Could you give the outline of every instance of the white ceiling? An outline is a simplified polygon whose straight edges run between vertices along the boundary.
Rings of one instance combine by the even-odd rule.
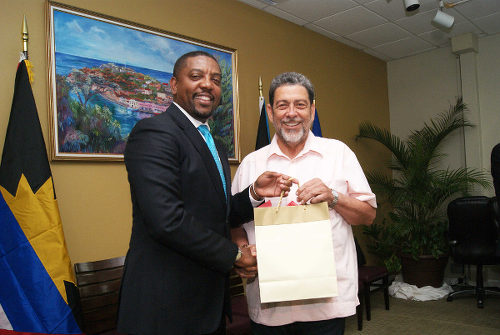
[[[462,34],[472,32],[479,37],[500,33],[500,0],[471,0],[449,9],[445,8],[444,12],[455,17],[455,22],[451,29],[440,29],[431,22],[436,13],[439,6],[439,0],[420,0],[420,8],[411,12],[407,12],[404,7],[403,0],[237,0],[309,29],[386,61],[394,60],[449,45],[451,37]],[[461,0],[445,0],[449,3],[455,3]]]

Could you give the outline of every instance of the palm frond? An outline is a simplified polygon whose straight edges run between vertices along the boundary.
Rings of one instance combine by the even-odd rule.
[[[407,141],[407,145],[410,151],[416,152],[419,157],[421,157],[422,169],[430,165],[430,164],[443,155],[437,151],[439,146],[448,135],[458,129],[473,126],[464,117],[464,113],[467,109],[461,98],[459,98],[455,105],[451,106],[448,111],[440,114],[426,123],[424,125],[422,129],[412,132]]]
[[[408,154],[406,146],[403,140],[401,140],[398,136],[391,134],[389,130],[383,129],[379,127],[368,122],[362,122],[359,126],[359,134],[355,136],[357,141],[360,138],[365,138],[374,140],[385,146],[388,150],[389,149],[399,163],[404,167],[407,165],[408,158]]]
[[[490,187],[489,178],[485,171],[464,168],[448,169],[439,169],[437,164],[446,154],[439,151],[439,145],[454,131],[472,126],[464,117],[465,105],[460,97],[449,110],[433,118],[420,129],[413,131],[405,141],[394,135],[388,130],[382,129],[367,122],[362,123],[359,127],[359,133],[356,138],[365,138],[374,140],[388,148],[396,159],[385,164],[393,173],[392,178],[380,172],[367,173],[367,178],[378,197],[382,195],[391,206],[387,222],[373,230],[367,230],[376,241],[378,250],[385,250],[383,256],[387,260],[395,255],[390,249],[415,255],[428,253],[437,256],[447,251],[448,246],[445,239],[446,221],[445,205],[452,196],[468,194],[473,186]]]
[[[367,172],[366,176],[369,183],[375,193],[382,194],[386,196],[388,201],[392,203],[394,201],[392,197],[396,197],[400,190],[400,188],[396,185],[396,181],[392,177],[385,174],[379,171],[373,171],[371,172]]]
[[[466,194],[470,192],[473,185],[477,185],[486,188],[490,188],[491,185],[485,172],[473,169],[462,168],[458,168],[453,170],[439,170],[434,172],[434,175],[431,188],[430,197],[435,202],[441,203],[448,199],[455,194]]]

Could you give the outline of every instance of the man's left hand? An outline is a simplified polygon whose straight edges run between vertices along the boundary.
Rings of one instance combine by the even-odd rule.
[[[297,199],[302,205],[307,203],[311,203],[313,204],[317,203],[326,202],[330,204],[334,199],[332,191],[328,186],[324,184],[322,180],[318,178],[315,178],[301,185],[297,191]]]

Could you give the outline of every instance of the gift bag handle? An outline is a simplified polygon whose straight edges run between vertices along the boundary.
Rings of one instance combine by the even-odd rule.
[[[281,207],[281,204],[284,193],[284,190],[282,190],[280,196],[279,202],[278,203],[276,212],[278,212],[280,207]],[[291,177],[287,180],[290,181],[294,179],[296,178]],[[299,183],[297,181],[297,186],[300,187]]]

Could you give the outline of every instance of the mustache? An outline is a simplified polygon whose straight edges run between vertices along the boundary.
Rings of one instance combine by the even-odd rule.
[[[281,123],[289,123],[294,122],[299,123],[305,121],[301,118],[299,117],[296,117],[292,118],[285,118],[281,120]]]

